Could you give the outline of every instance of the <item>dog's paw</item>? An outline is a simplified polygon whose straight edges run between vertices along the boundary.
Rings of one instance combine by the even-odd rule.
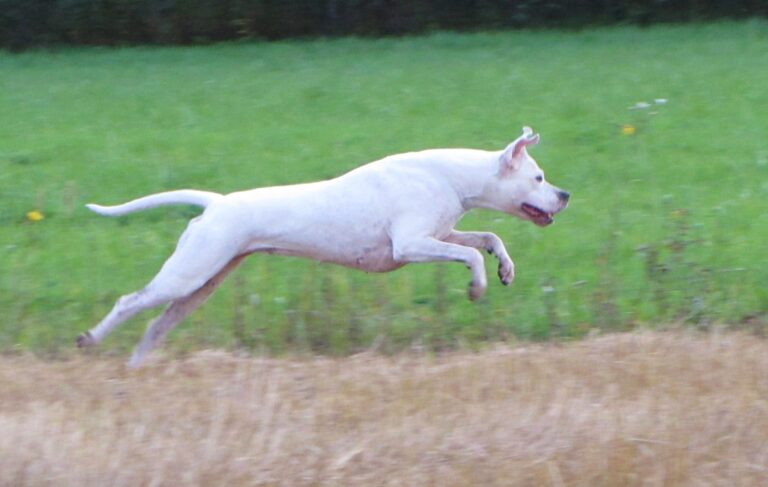
[[[468,289],[468,296],[471,301],[475,301],[484,295],[487,287],[484,283],[474,282],[476,281],[470,281]]]
[[[498,275],[503,285],[508,286],[514,280],[515,274],[515,270],[513,262],[510,260],[501,260],[499,264],[498,271]]]
[[[96,342],[90,332],[85,332],[81,334],[76,338],[76,344],[78,348],[83,348],[90,347],[96,344]]]

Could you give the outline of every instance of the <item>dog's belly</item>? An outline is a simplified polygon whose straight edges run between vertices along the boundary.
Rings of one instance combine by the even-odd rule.
[[[374,272],[381,273],[395,270],[405,265],[405,263],[398,262],[393,259],[390,251],[388,255],[376,249],[365,250],[362,252],[351,255],[331,255],[326,252],[301,251],[299,250],[267,246],[263,247],[259,246],[249,251],[249,253],[265,253],[292,256],[303,257],[322,262],[331,263],[368,272]]]
[[[310,242],[292,241],[256,243],[250,247],[249,252],[257,252],[308,258],[313,260],[335,264],[368,272],[388,272],[400,268],[406,264],[395,261],[393,257],[391,241],[385,237],[366,242],[362,245],[358,242],[349,241],[348,235],[340,235],[331,242],[325,239],[315,240]]]
[[[396,262],[392,256],[391,246],[383,250],[379,248],[364,249],[352,260],[346,259],[342,262],[335,262],[339,264],[368,272],[388,272],[402,267],[405,263]]]

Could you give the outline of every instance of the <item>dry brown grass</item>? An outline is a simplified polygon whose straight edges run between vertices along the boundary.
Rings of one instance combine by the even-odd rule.
[[[741,334],[636,333],[601,337],[565,345],[529,345],[436,357],[408,355],[393,358],[365,355],[341,359],[281,360],[237,357],[221,352],[203,352],[184,359],[160,360],[137,372],[126,371],[117,359],[83,358],[54,362],[25,357],[0,358],[0,485],[556,485],[768,485],[768,342]]]

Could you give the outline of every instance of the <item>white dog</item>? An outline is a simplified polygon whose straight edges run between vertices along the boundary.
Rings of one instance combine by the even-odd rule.
[[[143,290],[120,297],[111,312],[95,327],[77,337],[78,347],[95,345],[123,321],[148,308],[170,302],[164,313],[149,324],[128,365],[138,366],[146,355],[170,330],[204,300],[247,255],[258,252],[306,257],[371,272],[387,272],[413,262],[455,261],[464,263],[472,273],[468,296],[473,300],[484,294],[487,284],[483,257],[477,249],[484,249],[498,258],[501,283],[508,285],[514,277],[514,266],[501,240],[493,233],[456,231],[453,227],[466,212],[476,207],[497,210],[545,226],[553,222],[553,215],[565,208],[570,194],[547,183],[541,170],[525,148],[538,142],[539,136],[524,126],[522,135],[502,151],[462,149],[436,149],[390,156],[351,171],[335,179],[313,183],[262,188],[225,195],[195,190],[178,190],[146,196],[118,206],[86,205],[101,215],[117,216],[162,205],[189,204],[204,207],[204,213],[190,222],[176,248],[154,279]]]

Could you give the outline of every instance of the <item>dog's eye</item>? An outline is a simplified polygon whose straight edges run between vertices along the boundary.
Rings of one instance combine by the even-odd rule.
[[[540,174],[536,176],[535,179],[538,182],[543,182],[543,175]]]

